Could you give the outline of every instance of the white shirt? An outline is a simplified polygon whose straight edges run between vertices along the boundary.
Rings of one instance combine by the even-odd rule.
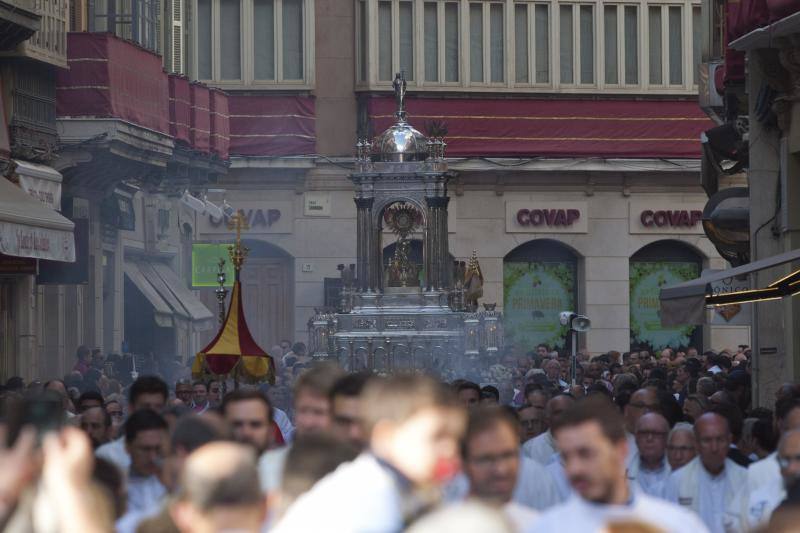
[[[312,489],[301,496],[291,505],[271,533],[309,533],[314,532],[337,533],[393,533],[402,531],[404,526],[403,508],[404,502],[402,487],[397,476],[370,454],[364,453],[352,462],[344,464],[318,482]]]
[[[731,481],[728,469],[737,467],[742,468],[731,461],[726,461],[725,467],[719,475],[713,476],[702,466],[694,470],[697,474],[697,479],[691,482],[698,485],[696,493],[699,500],[696,507],[702,520],[712,533],[725,533],[725,528],[727,505],[727,501],[737,489]],[[670,474],[664,489],[664,499],[674,503],[679,503],[679,491],[683,477],[689,469],[681,468]]]
[[[291,445],[287,445],[277,449],[269,450],[263,453],[258,462],[258,468],[261,485],[262,490],[266,493],[272,492],[278,490],[281,485],[285,464]]]
[[[285,443],[288,444],[293,440],[295,428],[294,427],[285,411],[278,408],[273,408],[273,418],[279,429],[283,437]]]
[[[642,494],[635,494],[630,505],[607,505],[588,502],[576,495],[564,503],[540,515],[533,532],[546,533],[592,533],[604,531],[607,523],[617,521],[635,521],[649,524],[669,533],[707,533],[707,528],[694,514],[668,502]]]
[[[508,503],[503,507],[503,511],[514,526],[514,530],[518,533],[532,533],[539,516],[539,513],[530,508],[512,501]]]
[[[662,497],[664,486],[671,472],[671,469],[665,456],[663,459],[660,467],[654,470],[647,469],[642,465],[640,456],[637,453],[628,467],[627,476],[630,482],[635,483],[644,493],[654,497]]]
[[[777,451],[772,453],[763,459],[749,465],[747,470],[748,488],[752,492],[764,485],[773,484],[782,484],[782,479],[780,471],[780,467],[777,460]]]
[[[559,453],[554,453],[545,467],[545,469],[555,483],[558,496],[559,503],[567,501],[572,495],[572,488],[569,482],[563,465],[561,461],[561,457]]]
[[[522,449],[524,455],[545,466],[557,451],[554,439],[550,431],[547,431],[527,441],[523,444]]]
[[[544,510],[562,501],[555,482],[543,466],[526,457],[522,456],[520,462],[517,481],[511,501],[531,509]],[[468,497],[470,489],[470,481],[462,471],[449,483],[443,489],[443,498],[448,502],[462,501]]]
[[[144,477],[130,473],[127,482],[127,512],[134,511],[148,513],[157,512],[163,500],[167,495],[167,491],[156,475],[152,475]]]
[[[125,437],[124,436],[99,446],[95,451],[95,455],[112,463],[119,469],[121,473],[125,474],[130,470],[131,460],[125,447]]]

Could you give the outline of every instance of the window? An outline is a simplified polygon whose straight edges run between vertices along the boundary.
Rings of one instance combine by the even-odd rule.
[[[412,1],[398,1],[380,0],[378,4],[378,47],[379,81],[392,81],[396,72],[404,72],[407,81],[413,81],[415,77],[414,68],[414,40],[414,9]]]
[[[307,53],[308,0],[196,0],[196,29],[194,43],[196,77],[201,80],[224,85],[280,84],[304,85],[310,82]]]
[[[476,84],[503,83],[505,79],[505,43],[504,4],[499,2],[469,2],[469,50],[470,82]]]
[[[440,82],[451,83],[459,81],[459,11],[457,2],[429,2],[424,3],[423,29],[424,49],[423,58],[424,62],[425,82]]]
[[[548,4],[528,3],[517,3],[515,7],[514,18],[515,58],[515,82],[522,84],[547,84],[550,80],[550,42],[549,30],[550,18]]]
[[[666,0],[638,2],[630,0],[431,0],[353,0],[356,6],[356,77],[359,88],[388,89],[396,73],[404,69],[410,88],[448,91],[454,88],[513,92],[521,88],[554,93],[564,89],[577,93],[604,90],[620,93],[684,93],[690,96],[695,90],[695,67],[702,53],[700,0]]]
[[[632,5],[605,5],[604,10],[603,22],[604,42],[604,80],[607,85],[635,85],[639,84],[638,67],[639,58],[638,51],[639,44],[638,33],[638,6]]]
[[[110,32],[122,38],[134,41],[143,47],[156,52],[160,52],[158,27],[159,5],[158,0],[89,0],[88,7],[88,28],[90,32]]]
[[[684,56],[684,46],[683,41],[684,35],[682,19],[683,13],[681,6],[668,5],[648,6],[649,41],[649,84],[654,85],[681,85],[685,82],[683,78]]]
[[[594,84],[594,52],[594,5],[562,4],[559,7],[560,49],[560,61],[561,67],[560,80],[562,84]]]

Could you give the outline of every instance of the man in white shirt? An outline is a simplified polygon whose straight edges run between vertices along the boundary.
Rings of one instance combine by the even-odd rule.
[[[615,406],[598,394],[578,402],[560,416],[555,422],[553,430],[568,479],[575,493],[566,503],[559,505],[540,515],[534,531],[545,533],[593,533],[603,531],[612,523],[633,523],[646,524],[668,533],[703,533],[708,530],[694,515],[670,503],[651,497],[632,488],[626,477],[626,461],[628,449],[623,420]]]
[[[329,393],[336,380],[343,375],[341,370],[335,367],[327,365],[322,365],[308,370],[299,376],[294,388],[295,438],[300,438],[304,435],[328,431],[331,425],[331,409]],[[262,488],[267,494],[280,488],[283,470],[290,445],[275,449],[266,451],[261,456],[258,463],[259,473],[262,484]]]
[[[727,530],[731,532],[742,532],[751,531],[768,524],[773,512],[786,498],[788,489],[800,479],[800,430],[790,430],[783,433],[776,454],[776,462],[779,466],[781,477],[780,483],[765,483],[753,491],[740,496],[738,515],[735,510],[730,523],[726,524]]]
[[[142,409],[150,409],[158,413],[164,409],[168,395],[168,387],[160,378],[153,376],[141,376],[131,386],[129,392],[129,416]],[[131,464],[131,460],[125,445],[125,437],[124,436],[98,447],[95,452],[96,456],[107,460],[116,466],[124,474],[128,472]]]
[[[672,473],[667,481],[664,492],[665,499],[679,504],[696,512],[712,533],[725,533],[726,510],[730,507],[739,488],[746,483],[747,473],[745,469],[726,457],[732,438],[727,418],[712,411],[704,414],[697,419],[694,426],[699,455],[685,466]]]
[[[748,468],[747,490],[751,493],[766,485],[775,486],[781,482],[780,469],[777,460],[777,450],[761,460],[751,464]],[[776,427],[780,437],[786,431],[800,428],[800,398],[786,397],[776,402],[775,410]]]
[[[670,466],[666,458],[666,444],[669,431],[669,423],[660,413],[651,412],[643,415],[637,420],[635,435],[637,448],[637,452],[628,466],[628,479],[633,483],[637,483],[644,493],[654,497],[661,497],[663,486],[671,471]]]
[[[133,532],[141,518],[157,513],[167,492],[160,479],[163,456],[168,436],[167,423],[160,415],[149,409],[142,409],[131,415],[126,423],[125,430],[125,445],[131,460],[127,481],[127,511],[117,522],[117,529],[120,533]]]
[[[514,524],[516,531],[520,533],[530,531],[536,520],[538,514],[533,509],[513,502],[512,497],[517,482],[520,465],[520,459],[518,433],[518,420],[512,419],[508,411],[500,407],[485,407],[473,411],[470,415],[462,446],[463,467],[470,484],[469,496],[503,509],[506,514]]]
[[[523,454],[542,465],[547,465],[550,461],[552,457],[557,451],[553,437],[550,428],[547,431],[523,444]],[[559,394],[548,400],[545,406],[545,417],[547,425],[551,426],[554,420],[571,405],[576,401],[571,395],[565,394]]]
[[[369,439],[369,451],[362,453],[355,461],[343,465],[320,481],[308,492],[298,498],[274,528],[273,533],[298,533],[315,532],[336,533],[392,533],[401,531],[432,502],[427,499],[437,493],[440,485],[450,479],[458,467],[459,441],[463,433],[466,419],[465,412],[452,390],[430,378],[424,376],[398,375],[385,379],[375,379],[367,385],[362,396],[364,423]]]

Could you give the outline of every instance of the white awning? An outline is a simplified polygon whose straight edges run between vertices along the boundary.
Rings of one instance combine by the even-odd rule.
[[[28,193],[32,197],[55,211],[61,211],[61,203],[62,175],[52,167],[41,165],[19,160],[14,160],[16,167],[15,172],[19,178],[20,187]]]
[[[163,300],[159,293],[148,280],[137,263],[125,260],[124,263],[124,273],[152,305],[154,310],[154,318],[157,325],[161,327],[171,327],[173,324],[173,312],[169,305]]]
[[[8,180],[0,176],[0,253],[12,256],[71,262],[75,262],[74,223],[30,196],[25,191]]]
[[[172,293],[187,311],[193,323],[196,330],[200,331],[213,328],[216,324],[216,318],[212,312],[192,293],[186,285],[168,265],[156,262],[151,265],[153,269]]]

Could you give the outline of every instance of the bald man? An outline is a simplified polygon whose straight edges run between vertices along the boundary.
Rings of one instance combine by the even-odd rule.
[[[181,491],[171,509],[171,515],[180,533],[212,533],[222,531],[230,531],[258,533],[266,517],[266,501],[261,489],[254,451],[247,446],[228,442],[217,442],[202,446],[187,458],[181,478]]]
[[[524,443],[522,450],[524,455],[542,465],[548,464],[553,458],[557,451],[554,439],[549,428],[548,430],[534,438]],[[545,421],[548,427],[552,425],[555,419],[569,407],[575,401],[572,396],[564,394],[559,394],[548,400],[545,406]]]
[[[637,483],[644,493],[656,497],[660,497],[663,491],[663,486],[672,471],[666,457],[666,445],[669,432],[669,425],[666,419],[659,413],[651,412],[641,416],[637,422],[635,432],[637,451],[627,468],[627,476],[631,483]]]
[[[712,533],[725,533],[726,512],[733,504],[738,491],[747,481],[747,470],[726,457],[732,440],[731,430],[726,418],[712,411],[704,414],[698,418],[694,427],[698,450],[698,456],[686,465],[670,475],[665,486],[664,497],[668,500],[694,510],[701,518]]]

